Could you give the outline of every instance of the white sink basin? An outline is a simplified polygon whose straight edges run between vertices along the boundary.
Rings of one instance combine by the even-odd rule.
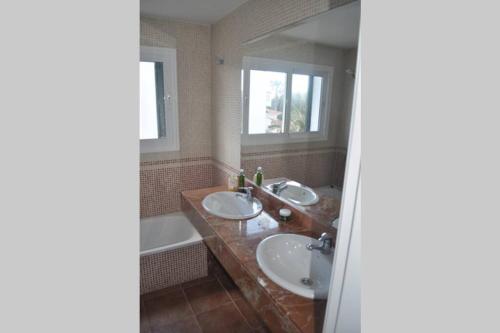
[[[306,249],[306,245],[310,243],[317,245],[319,242],[315,239],[306,236],[293,234],[277,234],[264,239],[258,246],[256,251],[257,261],[261,269],[272,281],[291,292],[310,299],[327,299],[333,259],[333,253],[326,255],[316,250],[311,251]]]
[[[203,208],[211,214],[227,219],[233,219],[237,220],[253,218],[261,213],[263,209],[262,203],[256,198],[254,198],[250,201],[246,199],[246,195],[241,193],[227,191],[229,192],[217,192],[209,194],[203,199],[202,204]]]
[[[312,205],[318,203],[319,197],[314,190],[306,186],[294,181],[286,181],[286,188],[281,191],[278,195],[283,198],[295,204],[305,206]],[[265,186],[272,191],[272,184]]]

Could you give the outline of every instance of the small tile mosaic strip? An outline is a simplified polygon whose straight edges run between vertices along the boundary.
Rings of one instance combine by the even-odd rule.
[[[207,249],[203,242],[195,244],[146,256],[140,257],[140,295],[189,281],[199,278],[207,276],[208,272],[207,255]]]
[[[240,170],[238,170],[231,166],[223,162],[219,161],[215,159],[212,159],[214,166],[215,166],[223,170],[227,173],[236,173]]]
[[[223,185],[227,185],[229,174],[227,173],[222,169],[214,166],[213,169],[213,185],[216,186]]]
[[[255,152],[241,153],[242,159],[246,158],[250,158],[256,156],[260,157],[262,156],[277,155],[300,154],[304,154],[334,152],[346,152],[346,148],[331,147],[333,148],[317,148],[297,149],[277,150],[273,151]]]
[[[226,164],[222,162],[215,160],[213,162],[213,186],[223,185],[227,185],[227,183],[229,175],[235,175],[237,174],[237,170]]]
[[[219,161],[214,161],[208,157],[201,157],[199,158],[191,158],[171,160],[162,160],[151,162],[141,163],[140,174],[140,209],[141,217],[155,216],[177,211],[181,210],[181,191],[210,187],[217,185],[226,185],[228,176],[237,172],[235,169]]]
[[[337,153],[335,158],[334,161],[334,176],[332,184],[333,185],[338,188],[341,189],[343,188],[344,178],[346,166],[346,160],[347,154],[345,153]]]
[[[328,151],[326,152],[320,152],[310,153],[310,152],[276,155],[278,156],[258,156],[246,158],[242,160],[242,168],[245,169],[247,174],[250,174],[260,166],[264,168],[264,174],[265,178],[272,178],[283,177],[294,180],[311,187],[317,187],[331,185],[341,188],[343,184],[343,178],[345,170],[345,153],[337,151]]]
[[[148,161],[144,161],[140,163],[141,167],[145,166],[162,165],[166,165],[182,163],[193,162],[206,161],[210,161],[212,157],[189,157],[191,158],[170,159],[166,160]]]
[[[237,170],[221,162],[205,157],[184,159],[159,161],[155,164],[141,164],[140,177],[140,212],[142,217],[161,215],[181,210],[181,191],[204,188],[219,185],[226,185],[228,176],[236,174]],[[342,188],[344,178],[346,155],[345,151],[318,150],[301,154],[296,151],[281,151],[280,154],[259,156],[253,155],[242,159],[242,167],[250,177],[258,166],[262,166],[266,178],[284,177],[298,181],[311,187],[317,187],[329,185],[333,185],[338,188]]]
[[[185,190],[208,187],[212,186],[213,182],[213,166],[210,160],[203,159],[194,161],[178,163],[174,164],[170,163],[160,163],[154,166],[142,166],[140,172],[140,216],[144,217],[160,215],[181,210],[181,192]]]

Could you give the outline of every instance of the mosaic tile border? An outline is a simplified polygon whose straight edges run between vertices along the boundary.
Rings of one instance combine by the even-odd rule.
[[[172,212],[180,211],[181,207],[181,192],[185,190],[209,187],[213,185],[213,166],[211,160],[202,159],[204,160],[190,160],[190,162],[170,163],[142,166],[140,169],[140,213],[141,217],[145,217],[166,214]]]
[[[283,177],[294,180],[311,187],[318,187],[332,185],[340,189],[342,189],[345,170],[345,165],[346,153],[339,151],[327,150],[329,151],[322,151],[298,153],[250,156],[242,159],[242,167],[248,175],[252,174],[259,166],[263,168],[265,178],[272,178]]]
[[[148,166],[165,165],[180,163],[196,162],[203,161],[210,161],[213,159],[209,156],[205,156],[203,157],[194,157],[184,158],[172,159],[164,160],[148,161],[144,161],[140,163],[140,167]]]
[[[325,153],[328,152],[341,152],[346,153],[348,149],[340,147],[329,147],[325,148],[317,148],[295,149],[290,149],[270,151],[260,152],[255,152],[243,153],[241,154],[242,158],[250,157],[255,156],[282,155],[293,154],[297,153],[302,154]]]

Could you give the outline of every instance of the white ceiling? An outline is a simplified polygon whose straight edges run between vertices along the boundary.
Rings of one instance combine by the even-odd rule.
[[[167,18],[174,19],[196,23],[209,24],[216,22],[234,10],[247,1],[248,0],[140,0],[140,10],[141,14],[162,18]]]
[[[360,17],[360,1],[355,2],[341,7],[336,8],[309,21],[303,24],[280,33],[282,35],[289,37],[307,40],[332,46],[343,48],[353,48],[357,46],[358,42],[358,37]]]

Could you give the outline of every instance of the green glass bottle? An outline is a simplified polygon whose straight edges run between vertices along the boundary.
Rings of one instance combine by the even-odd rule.
[[[238,176],[238,186],[239,188],[244,187],[245,187],[245,177],[244,170],[242,169],[240,169],[240,172]]]
[[[263,181],[263,172],[262,167],[258,167],[256,172],[254,176],[254,181],[257,186],[261,186]]]

